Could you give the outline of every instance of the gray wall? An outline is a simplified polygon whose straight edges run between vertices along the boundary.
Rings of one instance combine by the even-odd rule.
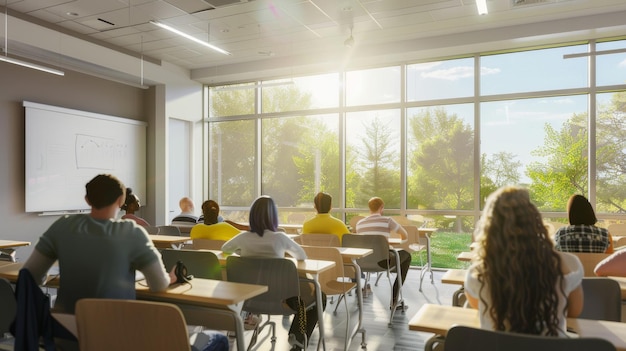
[[[62,77],[6,63],[0,61],[0,199],[0,222],[2,226],[0,233],[0,239],[11,239],[31,241],[32,246],[17,249],[18,260],[23,261],[27,258],[38,238],[58,216],[40,216],[34,213],[25,213],[24,186],[24,112],[22,101],[29,101],[98,113],[145,121],[152,125],[154,121],[154,89],[144,90],[66,70],[66,75]],[[149,131],[147,136],[148,154],[153,153],[153,134]],[[147,181],[147,194],[154,194],[153,184]],[[150,199],[141,199],[148,207],[152,206]]]

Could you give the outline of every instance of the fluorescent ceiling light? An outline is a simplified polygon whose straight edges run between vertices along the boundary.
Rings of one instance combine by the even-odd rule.
[[[64,72],[56,69],[51,68],[37,64],[28,62],[13,58],[5,56],[0,56],[0,61],[2,61],[34,69],[53,74],[61,76],[64,76]]]
[[[231,53],[218,47],[207,42],[201,40],[195,37],[165,24],[155,21],[150,21],[150,23],[172,32],[193,41],[197,43],[205,46],[211,49],[226,55],[232,55]]]
[[[488,12],[486,0],[476,0],[476,5],[478,10],[478,14],[481,15],[489,14],[488,13]]]

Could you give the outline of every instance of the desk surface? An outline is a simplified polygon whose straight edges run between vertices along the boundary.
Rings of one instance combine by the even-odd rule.
[[[190,284],[178,284],[168,287],[167,291],[159,292],[151,292],[147,286],[145,286],[145,281],[136,282],[136,288],[137,298],[144,299],[155,300],[174,303],[181,303],[204,306],[207,305],[219,305],[224,306],[236,304],[247,299],[261,294],[268,291],[268,286],[237,283],[224,281],[197,278],[190,280]]]
[[[446,335],[448,330],[455,325],[460,325],[479,328],[480,324],[477,310],[469,308],[429,304],[424,304],[413,318],[409,322],[409,330],[427,332],[442,335]],[[612,343],[618,351],[626,351],[626,323],[569,318],[566,325],[582,337],[596,337],[605,339]]]
[[[149,235],[149,236],[151,240],[155,245],[158,244],[175,244],[184,243],[191,240],[190,237],[181,236],[159,235]]]
[[[467,270],[463,269],[448,269],[443,275],[441,279],[442,283],[447,284],[464,285],[465,279],[467,272]]]
[[[337,247],[343,259],[359,259],[369,255],[373,253],[373,249],[360,248],[342,247]]]
[[[474,252],[462,252],[457,256],[457,260],[460,261],[471,261],[474,255]]]
[[[24,246],[29,246],[31,243],[27,241],[7,240],[0,240],[0,248],[10,248]]]

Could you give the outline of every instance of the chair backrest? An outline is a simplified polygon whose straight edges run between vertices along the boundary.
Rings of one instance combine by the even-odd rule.
[[[259,314],[284,315],[294,314],[295,312],[284,303],[285,299],[300,295],[299,288],[299,279],[296,267],[292,260],[284,258],[256,258],[248,257],[231,256],[227,257],[226,274],[228,281],[242,283],[264,285],[268,287],[268,292],[246,300],[242,309],[249,312]]]
[[[332,247],[339,247],[341,246],[339,238],[337,235],[324,233],[309,233],[307,234],[301,234],[298,238],[301,245],[315,246]]]
[[[365,218],[364,216],[356,215],[357,216],[353,216],[349,221],[350,228],[353,233],[356,233],[356,225],[361,219]]]
[[[161,252],[164,265],[168,272],[175,266],[177,261],[181,260],[187,269],[187,273],[199,278],[222,280],[222,268],[217,257],[213,252],[202,250],[185,250],[165,249]]]
[[[396,245],[397,248],[401,248],[406,251],[410,253],[417,251],[426,250],[426,240],[427,240],[424,236],[420,236],[418,227],[414,225],[401,225],[407,232],[407,240],[399,245]],[[416,250],[417,247],[420,250]]]
[[[318,278],[321,289],[326,295],[333,295],[342,294],[353,288],[356,284],[349,281],[349,278],[345,275],[343,259],[339,250],[335,247],[309,246],[302,246],[306,253],[308,258],[312,259],[330,261],[336,262],[333,268],[320,273]]]
[[[611,223],[613,224],[609,224],[607,228],[611,235],[616,236],[626,236],[626,223]]]
[[[192,239],[192,248],[197,250],[198,249],[218,250],[222,250],[221,249],[223,245],[226,241],[224,240],[202,239]]]
[[[180,236],[181,236],[181,232],[179,228],[176,226],[169,225],[165,225],[163,226],[158,226],[159,230],[158,234],[161,235]]]
[[[154,235],[159,234],[159,232],[160,228],[157,226],[147,226],[149,227],[144,227],[148,233]]]
[[[605,253],[597,253],[569,252],[579,258],[583,266],[584,270],[584,277],[595,277],[594,269],[598,263],[610,255]]]
[[[153,350],[190,350],[191,346],[189,342],[186,323],[181,311],[176,305],[166,303],[132,300],[102,299],[80,299],[76,305],[76,319],[80,349],[88,351],[107,351],[114,350],[118,351]]]
[[[444,344],[444,351],[499,351],[503,350],[510,351],[586,351],[590,350],[597,351],[614,351],[617,349],[609,341],[598,338],[564,338],[504,332],[473,328],[464,326],[454,326],[447,333]]]
[[[344,234],[342,237],[342,247],[369,248],[373,250],[372,254],[357,260],[357,263],[363,272],[375,272],[386,271],[386,269],[378,265],[378,262],[389,259],[389,246],[387,238],[383,235],[372,235],[350,234]]]
[[[583,295],[584,295],[583,309],[578,318],[601,320],[621,322],[621,310],[622,306],[621,293],[621,289],[619,283],[613,279],[601,277],[587,277],[582,280]]]
[[[4,333],[9,332],[9,328],[14,319],[16,315],[17,308],[17,304],[14,292],[10,282],[4,278],[0,278],[0,311],[2,311],[0,314],[0,338]]]

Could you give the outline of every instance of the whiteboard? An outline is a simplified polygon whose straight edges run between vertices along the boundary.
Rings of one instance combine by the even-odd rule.
[[[137,194],[141,200],[145,200],[146,184],[146,122],[24,101],[25,113],[25,212],[80,211],[90,209],[85,200],[85,185],[96,175],[105,173],[114,175]]]

